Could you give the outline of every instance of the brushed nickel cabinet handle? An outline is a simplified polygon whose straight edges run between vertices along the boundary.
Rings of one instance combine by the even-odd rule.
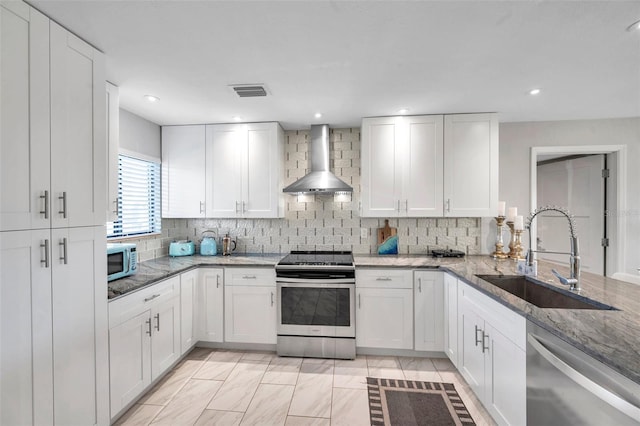
[[[39,213],[44,215],[44,218],[47,219],[49,218],[49,191],[45,189],[44,194],[45,195],[41,195],[38,197],[44,201],[44,210],[41,210]]]
[[[44,248],[44,259],[40,261],[42,265],[43,263],[45,268],[49,268],[49,240],[45,239],[43,244],[40,244],[40,248]]]
[[[150,337],[152,333],[151,318],[148,318],[146,321],[147,326],[148,324],[148,329],[146,333],[147,333]]]
[[[204,202],[200,201],[200,207],[199,211],[201,214],[204,213]]]
[[[158,297],[160,297],[160,294],[155,294],[151,296],[144,299],[144,302],[147,302],[152,300]]]
[[[478,332],[482,332],[484,337],[483,329],[482,331],[476,324],[475,329],[475,346],[478,346],[479,343],[483,342],[483,337],[480,339],[478,339]]]
[[[62,215],[66,220],[67,216],[67,194],[66,192],[62,192],[62,195],[57,198],[62,201],[62,211],[61,209],[58,213]]]
[[[275,305],[274,304],[274,294],[275,293],[271,292],[271,306]]]
[[[360,310],[361,306],[361,294],[358,294],[358,307]]]
[[[220,284],[220,275],[218,275],[220,274],[216,275],[216,288],[219,288]]]
[[[156,322],[156,329],[159,333],[160,329],[160,320],[159,322],[160,315],[158,312],[155,316]]]
[[[489,351],[489,347],[488,343],[489,339],[489,335],[483,332],[482,343],[482,351],[484,354],[486,349],[487,353]],[[485,341],[486,339],[487,343],[485,345]]]
[[[422,292],[421,283],[422,279],[420,278],[418,278],[418,285],[419,283],[418,289],[420,293]]]
[[[59,246],[60,246],[62,250],[62,254],[59,258],[59,260],[63,261],[63,264],[67,264],[68,263],[67,254],[67,238],[63,238],[61,242],[59,242]]]

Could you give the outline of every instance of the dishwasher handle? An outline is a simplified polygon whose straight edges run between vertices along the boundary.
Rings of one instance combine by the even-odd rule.
[[[600,399],[633,419],[640,419],[640,408],[603,387],[578,371],[552,352],[541,342],[541,338],[531,333],[527,335],[528,343],[547,361],[566,376]]]

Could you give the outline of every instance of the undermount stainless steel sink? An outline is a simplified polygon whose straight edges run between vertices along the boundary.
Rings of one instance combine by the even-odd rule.
[[[618,310],[613,307],[581,296],[574,293],[567,292],[547,285],[530,277],[518,275],[475,275],[478,277],[532,304],[541,308],[570,309]]]

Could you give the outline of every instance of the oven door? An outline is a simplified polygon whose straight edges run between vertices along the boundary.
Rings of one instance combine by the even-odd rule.
[[[355,337],[355,285],[353,279],[314,280],[295,278],[277,278],[278,326],[277,331],[278,335],[325,337]]]

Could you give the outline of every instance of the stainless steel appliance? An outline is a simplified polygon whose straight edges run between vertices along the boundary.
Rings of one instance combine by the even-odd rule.
[[[640,425],[640,385],[530,321],[527,324],[527,426],[568,425],[618,425]]]
[[[293,251],[279,262],[276,267],[278,321],[277,332],[277,353],[282,356],[291,356],[350,359],[355,359],[355,269],[352,252],[308,251]]]

